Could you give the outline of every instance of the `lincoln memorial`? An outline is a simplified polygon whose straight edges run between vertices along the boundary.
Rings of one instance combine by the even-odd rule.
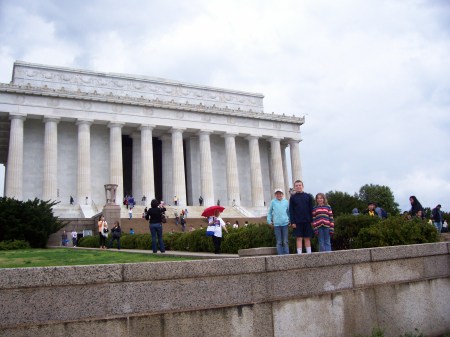
[[[274,187],[289,190],[295,180],[302,177],[299,144],[301,140],[300,128],[305,118],[264,112],[262,94],[218,88],[144,76],[98,72],[28,63],[18,61],[14,63],[11,83],[0,83],[0,161],[6,168],[4,196],[23,200],[32,199],[55,200],[61,205],[69,205],[72,196],[75,204],[87,207],[105,204],[105,184],[117,184],[115,204],[121,204],[125,195],[133,195],[138,204],[149,204],[154,197],[172,204],[175,196],[180,206],[197,206],[201,195],[205,206],[216,204],[219,199],[222,206],[232,205],[250,210],[263,209],[273,196]]]

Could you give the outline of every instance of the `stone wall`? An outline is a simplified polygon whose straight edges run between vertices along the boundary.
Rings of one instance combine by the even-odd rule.
[[[2,269],[0,275],[0,335],[13,336],[255,336],[353,336],[357,334],[370,335],[373,327],[383,327],[387,336],[397,336],[406,332],[423,333],[428,336],[438,336],[450,331],[450,264],[449,243],[428,244],[342,251],[307,255],[272,256],[179,262],[16,269]]]

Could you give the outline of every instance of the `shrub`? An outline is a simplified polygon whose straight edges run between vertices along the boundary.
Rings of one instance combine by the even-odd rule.
[[[0,214],[3,214],[0,218],[0,241],[22,240],[28,242],[32,248],[45,248],[48,240],[49,235],[54,233],[66,225],[53,215],[52,208],[57,202],[45,201],[37,199],[25,201],[20,201],[12,198],[0,197]]]
[[[0,250],[12,250],[25,249],[29,249],[30,247],[29,243],[27,241],[19,240],[13,240],[11,241],[4,241],[0,242]]]
[[[434,226],[423,220],[419,219],[408,220],[401,216],[394,216],[382,221],[379,221],[367,227],[360,230],[354,242],[356,248],[364,248],[388,246],[438,242],[438,234]]]
[[[332,244],[333,250],[341,250],[358,248],[355,244],[355,239],[358,235],[359,231],[363,228],[368,227],[380,221],[379,217],[373,217],[366,215],[360,215],[356,216],[352,215],[343,215],[335,218],[335,235]]]
[[[99,240],[99,236],[97,235],[93,236],[86,236],[79,239],[78,238],[77,246],[81,247],[98,248],[99,248],[100,245]]]

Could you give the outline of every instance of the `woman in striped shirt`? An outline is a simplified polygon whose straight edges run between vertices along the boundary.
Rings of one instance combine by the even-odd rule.
[[[312,222],[315,235],[318,236],[319,244],[319,252],[327,251],[331,251],[331,245],[330,238],[334,233],[334,222],[332,210],[327,201],[326,196],[322,193],[318,193],[315,198],[316,202],[316,206],[312,209],[313,223]]]

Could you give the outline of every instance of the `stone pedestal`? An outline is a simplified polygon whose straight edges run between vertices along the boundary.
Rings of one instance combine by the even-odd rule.
[[[108,224],[108,227],[111,228],[113,227],[115,221],[119,221],[120,224],[120,207],[119,205],[111,204],[106,204],[103,208],[102,212],[104,217]]]
[[[115,221],[119,221],[120,225],[120,208],[121,206],[116,204],[116,200],[117,184],[104,184],[105,189],[106,199],[106,203],[102,211],[104,217],[107,222],[111,229]]]

